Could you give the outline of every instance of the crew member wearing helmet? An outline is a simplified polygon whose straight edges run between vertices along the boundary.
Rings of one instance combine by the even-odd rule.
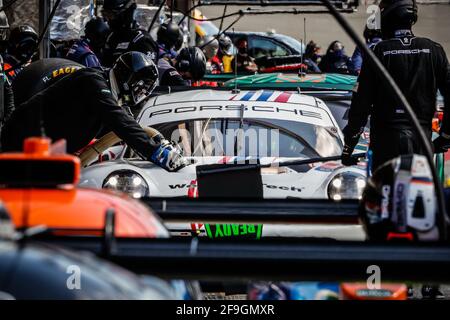
[[[27,67],[17,78],[15,82],[14,93],[18,106],[5,126],[2,138],[4,151],[21,150],[24,138],[32,136],[48,135],[52,140],[66,139],[68,152],[75,153],[87,145],[105,127],[112,131],[140,155],[169,171],[174,171],[185,165],[184,159],[176,148],[161,135],[157,134],[151,138],[147,134],[122,105],[137,105],[150,95],[158,80],[157,68],[149,57],[139,52],[131,52],[121,55],[109,72],[102,72],[92,68],[88,68],[69,60],[54,58],[40,60]]]
[[[236,65],[237,72],[242,72],[246,73],[251,72],[249,73],[254,73],[258,71],[258,68],[255,62],[255,59],[249,55],[248,48],[248,42],[246,38],[242,38],[237,40],[237,48],[238,52],[236,58],[236,62],[232,61],[234,62],[232,63]]]
[[[218,56],[219,46],[219,41],[211,36],[206,36],[201,42],[199,46],[202,50],[206,58],[207,62],[206,72],[212,74],[219,74],[224,72],[223,67],[221,60]]]
[[[137,6],[134,0],[104,0],[102,11],[102,15],[106,20],[112,31],[107,39],[104,52],[104,58],[102,62],[104,66],[108,67],[112,66],[119,56],[125,52],[134,51],[142,52],[152,58],[155,64],[158,58],[158,46],[147,31],[140,28],[135,19],[134,14]]]
[[[201,49],[197,47],[192,47],[188,48],[183,48],[177,57],[174,61],[175,68],[171,66],[166,59],[161,59],[158,61],[158,65],[160,81],[160,85],[165,86],[189,86],[193,83],[191,82],[200,80],[204,75],[206,71],[206,59]]]
[[[229,73],[233,72],[233,70],[232,61],[234,57],[233,54],[233,44],[230,38],[223,34],[219,37],[219,47],[218,56],[220,59],[222,63],[223,67],[223,72],[225,73]]]
[[[110,32],[109,27],[103,19],[95,17],[88,22],[87,23],[84,30],[85,36],[76,41],[69,50],[66,57],[68,59],[79,63],[87,67],[96,68],[102,68],[99,57],[102,53],[102,49]]]
[[[38,34],[36,32],[30,25],[20,25],[11,30],[7,52],[4,58],[5,67],[5,71],[9,79],[13,81],[17,75],[23,68],[25,66],[31,62],[36,55],[37,51]]]
[[[439,89],[444,98],[445,107],[440,135],[434,142],[434,148],[437,153],[446,151],[450,145],[450,114],[448,110],[450,106],[450,69],[446,55],[441,45],[429,39],[415,36],[410,28],[417,20],[417,6],[413,0],[382,0],[380,4],[381,14],[381,29],[384,40],[376,44],[372,50],[391,75],[409,102],[428,137],[431,139],[432,118],[435,112],[437,90]],[[354,92],[348,118],[348,123],[344,130],[345,144],[342,156],[342,162],[345,166],[354,164],[351,155],[370,114],[371,117],[370,147],[373,152],[372,172],[385,162],[402,154],[422,154],[424,151],[419,143],[417,135],[403,107],[395,97],[389,85],[382,81],[374,70],[372,64],[365,59]]]
[[[175,59],[177,55],[176,48],[180,46],[180,42],[183,38],[181,31],[179,27],[175,22],[170,21],[162,24],[159,28],[157,34],[157,41],[159,49],[159,59],[163,58],[168,60],[169,62],[173,59]]]

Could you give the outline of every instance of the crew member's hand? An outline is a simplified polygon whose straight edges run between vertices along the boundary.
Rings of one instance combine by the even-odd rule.
[[[341,163],[345,166],[350,166],[355,165],[358,163],[358,159],[353,157],[352,158],[353,149],[355,149],[347,145],[345,145],[343,149]]]
[[[440,136],[434,140],[433,141],[434,153],[442,153],[447,152],[450,147],[450,138],[442,137],[444,136]]]
[[[170,172],[175,172],[188,165],[188,161],[183,157],[182,152],[171,143],[166,140],[162,140],[161,144],[156,150],[151,157],[151,161],[161,167]]]

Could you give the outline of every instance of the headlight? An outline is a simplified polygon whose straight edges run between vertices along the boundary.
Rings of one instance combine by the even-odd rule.
[[[336,175],[330,182],[328,186],[328,194],[329,198],[335,201],[339,201],[343,199],[360,199],[363,191],[366,185],[366,180],[364,176],[360,174],[351,172],[347,172]]]
[[[134,198],[139,198],[144,197],[149,195],[149,187],[144,178],[139,174],[133,171],[129,170],[121,170],[110,173],[104,181],[102,186],[103,188],[117,190],[126,193]]]

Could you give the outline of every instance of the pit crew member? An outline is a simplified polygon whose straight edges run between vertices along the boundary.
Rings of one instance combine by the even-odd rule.
[[[157,34],[157,41],[159,49],[159,58],[167,59],[169,62],[176,58],[177,54],[175,48],[182,37],[181,31],[178,25],[174,22],[170,21],[162,24],[159,28]]]
[[[197,47],[191,47],[187,48],[183,48],[177,57],[174,61],[175,68],[165,59],[160,59],[158,62],[158,67],[161,86],[189,86],[193,83],[191,82],[200,80],[204,75],[206,71],[206,59],[201,49]]]
[[[55,58],[41,60],[30,65],[17,77],[14,88],[14,92],[18,106],[5,126],[2,138],[4,151],[20,151],[24,138],[32,136],[48,135],[52,140],[65,139],[67,143],[67,152],[74,153],[86,146],[101,130],[104,125],[117,135],[142,157],[170,171],[178,170],[185,165],[184,159],[175,147],[160,134],[155,134],[151,139],[134,119],[120,104],[138,104],[150,95],[156,84],[158,77],[157,68],[149,57],[139,52],[128,52],[121,56],[108,73],[85,67],[69,60]]]
[[[66,57],[68,59],[79,63],[87,67],[102,69],[101,63],[99,58],[102,54],[102,48],[105,46],[106,40],[110,32],[109,26],[100,18],[93,17],[86,25],[84,29],[85,36],[76,41],[69,50]]]
[[[108,23],[112,31],[107,39],[104,52],[104,58],[102,62],[104,66],[108,67],[112,66],[119,56],[125,52],[134,51],[141,52],[151,57],[156,64],[158,57],[158,45],[152,38],[148,32],[140,28],[134,17],[137,6],[134,0],[104,0],[102,14]]]
[[[38,35],[32,26],[26,25],[19,25],[11,30],[7,52],[4,57],[4,67],[7,75],[11,82],[12,82],[22,69],[32,61],[36,54]]]
[[[445,108],[440,135],[434,142],[435,153],[445,152],[450,145],[450,114],[448,110],[450,106],[450,68],[445,52],[441,45],[427,38],[417,37],[412,32],[412,26],[417,20],[417,6],[413,0],[384,0],[380,2],[381,16],[381,29],[384,40],[375,45],[373,49],[375,54],[386,68],[400,88],[411,105],[427,135],[431,139],[432,120],[435,110],[437,91],[439,89],[444,98]],[[391,159],[404,154],[424,154],[422,148],[402,105],[391,95],[391,88],[380,80],[375,73],[371,64],[365,60],[363,64],[353,96],[349,114],[349,120],[347,125],[344,129],[345,143],[342,156],[342,162],[345,166],[354,164],[354,160],[350,157],[370,114],[371,118],[370,147],[373,152],[372,167],[373,172],[382,164]]]

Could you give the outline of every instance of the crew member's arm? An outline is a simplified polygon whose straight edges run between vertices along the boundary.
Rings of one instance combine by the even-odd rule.
[[[95,54],[91,53],[92,54],[87,54],[84,58],[82,64],[86,66],[86,67],[93,68],[101,70],[102,68],[101,64],[99,60]]]
[[[436,76],[437,84],[439,90],[444,99],[444,111],[442,123],[440,131],[440,136],[433,141],[434,149],[434,153],[440,153],[445,152],[449,149],[450,145],[450,78],[450,66],[446,56],[445,52],[441,46],[438,46],[437,50],[438,50],[436,72],[437,72]]]
[[[99,75],[91,76],[86,85],[90,87],[91,107],[98,110],[103,123],[108,127],[129,146],[139,154],[142,158],[152,162],[169,171],[175,171],[180,169],[187,164],[181,154],[160,134],[150,138],[141,126],[137,123],[133,117],[126,112],[124,108],[120,107],[111,92],[106,81]]]
[[[351,165],[356,164],[356,159],[351,158],[352,153],[367,122],[374,99],[375,75],[371,68],[370,62],[366,60],[362,65],[361,71],[354,89],[351,105],[349,110],[347,126],[343,129],[345,146],[344,147],[342,157],[342,163],[345,165]]]
[[[183,79],[183,78],[176,69],[168,69],[164,71],[164,72],[161,76],[160,85],[163,86],[190,86],[189,82]]]

